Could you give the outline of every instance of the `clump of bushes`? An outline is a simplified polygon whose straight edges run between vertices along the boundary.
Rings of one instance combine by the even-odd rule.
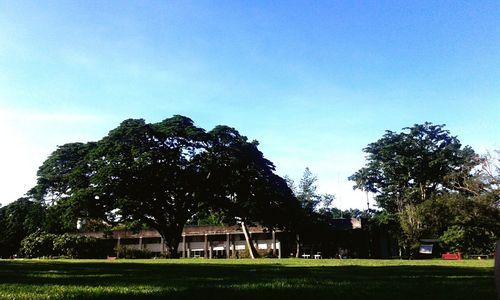
[[[493,232],[474,226],[467,226],[453,225],[446,230],[440,238],[442,246],[452,252],[459,252],[467,254],[484,254],[486,255],[495,253],[495,246],[498,238]]]
[[[29,235],[21,241],[20,255],[27,258],[46,257],[88,258],[101,258],[106,256],[109,251],[109,246],[97,239],[93,237],[71,234],[67,233],[60,235],[42,232],[37,232]]]
[[[24,257],[30,258],[43,257],[55,256],[53,241],[58,236],[54,234],[36,232],[31,234],[24,238],[21,242],[20,255]]]

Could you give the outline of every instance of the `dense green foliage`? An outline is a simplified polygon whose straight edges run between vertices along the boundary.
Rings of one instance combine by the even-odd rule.
[[[44,210],[40,203],[31,200],[26,198],[21,198],[6,206],[0,208],[0,257],[10,257],[16,253],[20,246],[22,239],[29,234],[38,230],[43,227],[45,223]]]
[[[0,299],[132,299],[136,298],[161,299],[253,299],[265,297],[276,299],[479,299],[495,299],[495,290],[493,279],[493,261],[487,260],[441,261],[363,260],[306,260],[302,259],[222,260],[205,260],[199,259],[160,260],[72,261],[0,261]]]
[[[22,240],[21,244],[20,253],[24,256],[29,258],[40,257],[47,257],[55,255],[54,246],[54,241],[58,235],[47,233],[40,232],[36,232],[29,235]]]
[[[484,165],[489,162],[478,155],[468,146],[462,147],[460,141],[441,126],[426,123],[405,129],[400,133],[389,131],[379,140],[368,145],[364,150],[367,154],[367,164],[349,178],[355,182],[355,188],[374,193],[380,211],[376,213],[377,222],[395,235],[406,253],[410,255],[415,254],[422,238],[440,238],[446,249],[473,254],[484,253],[491,253],[494,246],[494,240],[500,236],[500,212],[498,187],[498,173],[485,172]]]
[[[223,212],[226,216],[235,217],[247,223],[256,222],[269,228],[284,227],[292,227],[295,220],[295,215],[300,208],[299,204],[284,179],[274,173],[275,167],[272,162],[264,158],[263,153],[259,151],[257,141],[248,141],[246,137],[241,135],[233,128],[225,126],[217,126],[210,133],[210,147],[207,152],[207,165],[209,169],[209,191],[212,198],[205,204],[213,211]]]

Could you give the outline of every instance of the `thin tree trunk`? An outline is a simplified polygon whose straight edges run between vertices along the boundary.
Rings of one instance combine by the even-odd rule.
[[[249,249],[249,253],[251,258],[254,259],[259,256],[258,255],[257,252],[253,244],[253,242],[249,234],[248,229],[244,221],[242,221],[241,224],[242,230],[244,234],[246,242],[247,248]]]
[[[426,193],[424,189],[424,187],[422,183],[419,184],[421,195],[421,200],[423,203],[426,199]]]
[[[300,256],[300,238],[298,233],[296,236],[296,258],[299,258]]]

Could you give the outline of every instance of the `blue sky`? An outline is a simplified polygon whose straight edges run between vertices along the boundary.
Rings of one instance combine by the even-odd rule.
[[[364,165],[363,147],[381,137],[386,129],[397,131],[404,127],[427,121],[446,125],[452,134],[481,153],[500,147],[500,1],[137,1],[0,1],[0,137],[2,141],[0,160],[1,203],[5,205],[23,195],[35,182],[37,168],[56,147],[69,142],[98,140],[125,118],[143,118],[153,123],[176,114],[188,115],[198,125],[208,130],[221,123],[232,126],[251,139],[259,139],[261,151],[277,166],[278,175],[288,175],[298,181],[306,165],[318,176],[319,191],[337,194],[337,207],[365,207],[365,196],[354,192],[346,178]]]

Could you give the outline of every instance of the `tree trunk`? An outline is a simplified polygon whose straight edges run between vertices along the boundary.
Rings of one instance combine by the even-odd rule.
[[[296,236],[296,255],[295,253],[296,258],[299,258],[300,256],[300,238],[298,233]]]
[[[424,185],[421,183],[419,184],[421,196],[421,202],[423,203],[426,199],[426,192],[424,188]]]
[[[166,257],[171,258],[179,258],[178,247],[182,238],[182,229],[178,230],[175,230],[176,232],[173,232],[174,230],[170,230],[167,232],[168,231],[158,230],[158,231],[163,239],[165,245],[166,253]]]
[[[167,253],[167,257],[170,258],[179,258],[179,255],[177,250],[178,248],[179,243],[178,240],[176,244],[172,243],[166,245]]]
[[[248,229],[244,221],[242,221],[241,224],[242,230],[244,234],[246,242],[247,248],[249,249],[249,253],[251,258],[254,259],[259,256],[253,244],[253,242],[249,234]]]

